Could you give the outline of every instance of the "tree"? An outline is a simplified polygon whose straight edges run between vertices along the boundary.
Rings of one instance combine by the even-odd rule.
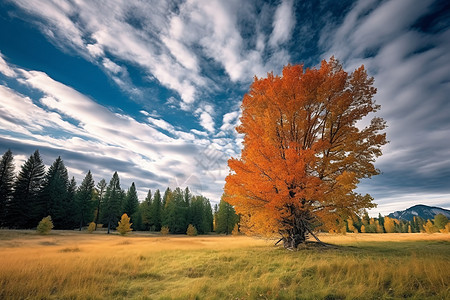
[[[43,187],[39,196],[42,207],[41,215],[51,215],[56,228],[62,228],[66,218],[68,209],[68,203],[67,199],[69,182],[68,173],[61,157],[58,157],[48,170],[45,177]]]
[[[79,222],[79,230],[81,231],[82,227],[90,221],[92,220],[94,209],[95,202],[93,201],[95,184],[90,170],[89,170],[78,189],[76,195],[76,210]]]
[[[161,225],[162,219],[162,207],[161,194],[158,188],[155,192],[152,203],[151,207],[150,222],[150,228],[154,231],[160,231],[161,229],[162,223]]]
[[[231,234],[235,226],[239,220],[238,216],[237,216],[233,206],[223,200],[223,196],[221,200],[220,199],[217,215],[216,232],[219,233],[225,233],[226,235]]]
[[[197,229],[191,224],[189,224],[187,229],[186,234],[189,236],[197,236]]]
[[[129,215],[134,224],[135,223],[136,213],[138,212],[139,202],[136,189],[134,182],[133,182],[131,186],[128,190],[124,202],[123,213]],[[136,229],[135,227],[132,228]]]
[[[110,234],[111,225],[117,222],[117,218],[120,216],[122,200],[124,194],[120,186],[120,180],[116,171],[112,177],[106,191],[102,207],[103,220],[108,224],[108,228],[107,233]]]
[[[0,226],[5,224],[6,216],[6,209],[11,201],[14,189],[13,190],[14,184],[14,169],[13,156],[11,150],[7,150],[2,157],[0,161]]]
[[[40,214],[42,210],[38,198],[43,184],[45,173],[45,167],[43,163],[38,150],[36,150],[25,162],[21,167],[21,169],[14,184],[14,188],[13,197],[7,207],[8,215],[7,226],[14,228],[30,228],[35,227],[37,223],[44,217]]]
[[[385,218],[384,216],[384,227],[386,231],[386,233],[394,233],[395,231],[395,224],[394,219],[390,218],[386,216]]]
[[[372,99],[377,90],[373,87],[373,81],[362,66],[350,74],[346,73],[334,56],[328,61],[322,61],[320,69],[303,69],[303,65],[285,66],[281,77],[269,73],[267,78],[255,79],[249,91],[243,98],[241,124],[235,129],[244,136],[243,148],[240,159],[232,158],[228,162],[231,171],[226,180],[224,200],[233,205],[237,213],[242,215],[241,222],[249,233],[280,234],[285,247],[294,248],[304,241],[318,223],[331,224],[344,215],[350,216],[367,208],[374,207],[372,196],[359,194],[354,191],[360,179],[372,177],[380,172],[374,167],[374,159],[381,155],[381,146],[386,144],[385,134],[379,132],[387,126],[382,118],[374,117],[367,127],[360,129],[357,123],[370,113],[376,112],[379,108]]]
[[[151,225],[152,221],[151,222],[152,215],[151,217],[152,205],[152,195],[151,190],[149,190],[146,197],[142,203],[140,205],[140,209],[142,217],[142,225],[144,230],[150,230]]]
[[[348,218],[350,219],[347,219],[347,224],[349,232],[358,233],[358,229],[354,226],[354,223],[352,218]]]
[[[76,228],[78,225],[78,221],[76,213],[77,209],[76,205],[76,199],[77,185],[76,181],[74,177],[73,176],[68,185],[66,198],[65,213],[64,211],[65,216],[62,223],[61,228],[70,229]]]
[[[428,219],[425,225],[424,226],[424,230],[425,232],[430,234],[435,233],[439,231],[437,227],[433,224],[431,220]]]
[[[182,190],[178,186],[174,191],[169,193],[167,190],[165,194],[166,202],[164,213],[163,225],[168,226],[172,233],[185,233],[188,225],[187,218],[187,209]]]
[[[447,217],[445,215],[441,214],[437,214],[434,219],[434,224],[436,227],[436,228],[440,230],[445,228],[445,227],[449,221]]]
[[[129,232],[132,231],[131,225],[133,224],[131,222],[130,224],[130,219],[126,213],[124,213],[121,218],[119,222],[118,221],[118,225],[116,228],[121,235],[125,235]]]
[[[52,221],[51,216],[46,216],[48,217],[44,217],[39,223],[37,227],[37,232],[40,234],[45,235],[49,233],[51,233],[50,232],[54,226]]]
[[[96,188],[97,194],[97,205],[95,221],[95,230],[97,229],[97,225],[99,221],[100,214],[100,210],[104,195],[106,191],[106,187],[107,185],[105,179],[101,179],[98,183]]]
[[[197,228],[199,234],[205,234],[212,231],[213,227],[213,220],[212,209],[210,203],[208,199],[202,196],[193,196],[191,200],[191,206],[189,210],[190,211],[189,215],[190,223]]]

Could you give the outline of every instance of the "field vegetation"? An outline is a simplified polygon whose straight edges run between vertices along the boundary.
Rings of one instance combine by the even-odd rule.
[[[305,244],[297,251],[288,251],[282,247],[274,247],[272,240],[256,239],[243,236],[200,236],[196,237],[137,233],[133,232],[126,237],[95,232],[52,231],[51,235],[41,236],[32,231],[0,230],[0,299],[241,299],[389,299],[402,298],[425,299],[450,299],[450,234],[375,234],[319,235],[323,241],[335,245],[330,247],[319,247],[312,244]]]

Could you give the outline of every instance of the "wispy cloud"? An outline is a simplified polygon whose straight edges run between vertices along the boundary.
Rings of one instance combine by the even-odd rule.
[[[34,100],[0,84],[0,123],[2,144],[13,146],[23,151],[38,148],[48,155],[50,153],[63,156],[79,181],[87,170],[97,165],[94,171],[98,177],[109,177],[114,170],[119,170],[125,178],[124,183],[129,185],[133,179],[139,184],[140,192],[144,196],[146,188],[161,188],[174,183],[194,185],[193,189],[216,198],[220,193],[222,186],[214,183],[219,179],[212,176],[210,172],[226,169],[226,157],[211,169],[205,169],[198,164],[202,157],[204,151],[212,142],[207,139],[203,132],[197,131],[193,133],[181,131],[162,119],[153,117],[146,113],[148,123],[139,122],[128,115],[110,110],[72,88],[50,78],[46,73],[13,67],[5,63],[5,70],[16,76],[16,81],[34,91],[39,91],[43,96]],[[213,109],[206,104],[204,113]],[[53,136],[48,136],[51,131]],[[162,133],[161,129],[167,133]]]
[[[370,190],[377,186],[373,194],[382,207],[395,200],[395,195],[410,194],[426,190],[430,193],[447,193],[447,207],[450,206],[450,186],[446,183],[449,179],[450,159],[448,153],[450,146],[450,126],[448,120],[448,96],[450,92],[450,75],[448,71],[450,58],[449,29],[427,32],[417,27],[417,21],[433,11],[433,1],[384,1],[380,4],[376,1],[358,1],[340,25],[334,24],[336,30],[330,30],[331,24],[322,33],[321,43],[325,50],[324,59],[334,54],[344,63],[349,70],[363,63],[374,77],[378,90],[376,101],[383,106],[379,114],[387,120],[388,127],[387,132],[390,144],[384,147],[384,155],[376,161],[383,174],[361,185],[364,191]]]
[[[275,47],[290,40],[292,31],[295,25],[295,18],[293,6],[293,0],[283,0],[277,9],[275,13],[275,18],[273,22],[273,31],[270,37],[269,41],[269,45]]]

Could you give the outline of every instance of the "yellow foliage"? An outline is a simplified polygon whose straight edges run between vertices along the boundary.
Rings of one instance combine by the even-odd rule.
[[[349,230],[350,231],[356,233],[358,233],[358,231],[356,227],[355,227],[352,219],[350,217],[347,221],[348,226]]]
[[[89,233],[93,233],[91,232],[95,231],[95,222],[91,222],[90,224],[89,222],[88,231]]]
[[[197,234],[197,229],[191,224],[189,224],[187,230],[186,234],[189,236],[196,236]]]
[[[438,232],[438,230],[431,221],[431,220],[428,219],[425,225],[424,226],[424,230],[425,232],[430,234]]]
[[[450,223],[447,223],[445,227],[443,228],[445,229],[440,229],[440,232],[443,233],[450,233]]]
[[[163,235],[168,235],[170,231],[168,226],[163,226],[161,229],[160,233]]]
[[[232,235],[233,235],[235,236],[240,234],[239,232],[239,228],[238,224],[235,224],[235,225],[232,231]]]
[[[37,232],[44,235],[49,234],[52,229],[54,226],[52,221],[51,216],[46,216],[48,217],[44,217],[39,223],[37,227]]]
[[[395,219],[388,217],[384,217],[384,227],[386,231],[386,233],[394,233],[395,229]]]
[[[365,227],[363,224],[361,227],[361,233],[365,233],[366,231]]]
[[[123,214],[120,221],[119,221],[117,229],[121,235],[125,235],[129,232],[132,231],[131,225],[133,224],[131,222],[130,224],[130,219],[127,214]]]

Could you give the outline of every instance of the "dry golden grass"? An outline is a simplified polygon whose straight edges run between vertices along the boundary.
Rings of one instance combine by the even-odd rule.
[[[273,247],[273,241],[231,236],[166,236],[134,233],[127,237],[102,233],[56,232],[48,236],[39,236],[29,231],[0,231],[0,299],[173,299],[346,299],[399,298],[406,297],[418,299],[430,298],[450,299],[450,235],[440,234],[375,234],[321,235],[322,241],[339,245],[334,248],[324,248],[308,247],[296,252]]]

